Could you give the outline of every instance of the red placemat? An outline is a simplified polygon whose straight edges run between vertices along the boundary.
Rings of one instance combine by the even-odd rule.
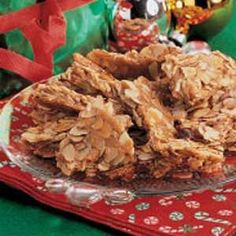
[[[44,182],[23,171],[8,160],[6,156],[0,152],[0,180],[28,194],[40,202],[59,209],[79,215],[96,222],[101,223],[130,234],[137,235],[182,235],[186,234],[197,235],[212,235],[216,236],[225,235],[232,235],[236,230],[236,184],[227,185],[223,188],[219,188],[214,191],[206,191],[202,193],[189,193],[175,196],[153,197],[144,197],[136,199],[127,204],[112,206],[102,200],[94,204],[88,209],[81,208],[71,205],[63,195],[48,192],[44,186]],[[5,101],[0,101],[0,108],[4,105]]]

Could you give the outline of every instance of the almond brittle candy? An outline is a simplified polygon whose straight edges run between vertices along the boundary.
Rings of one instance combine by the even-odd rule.
[[[172,92],[172,96],[177,99],[183,101],[190,106],[194,106],[208,101],[210,97],[214,95],[216,91],[223,90],[236,85],[236,62],[229,58],[224,56],[219,52],[214,52],[210,54],[196,54],[192,55],[184,54],[171,55],[166,56],[166,61],[162,64],[162,68],[166,74],[169,79],[169,85]]]
[[[131,119],[126,115],[116,115],[112,102],[105,102],[102,97],[98,96],[97,98],[87,105],[86,109],[80,113],[77,122],[74,126],[68,133],[66,137],[61,141],[59,151],[57,154],[57,166],[61,169],[64,174],[69,175],[79,171],[86,172],[87,176],[95,175],[97,171],[105,172],[112,169],[134,162],[134,148],[133,141],[128,135],[127,130],[132,124]]]
[[[74,86],[76,87],[77,91],[81,92],[81,93],[93,95],[101,94],[105,96],[110,98],[115,97],[115,93],[113,90],[115,86],[116,81],[114,77],[110,74],[94,63],[83,56],[77,53],[78,54],[74,54],[74,62],[71,67],[72,68],[69,68],[65,74],[60,77],[60,80],[64,82],[65,81],[70,83]]]
[[[65,138],[66,136],[67,131],[71,129],[76,121],[77,118],[71,117],[66,117],[55,121],[47,122],[34,127],[32,127],[28,129],[23,133],[21,137],[24,144],[35,154],[45,158],[50,157],[55,157],[55,154],[58,148],[59,142]]]
[[[57,110],[61,110],[78,112],[84,109],[84,108],[91,98],[89,96],[85,96],[74,91],[70,89],[65,86],[56,84],[52,83],[54,84],[41,84],[35,89],[33,97],[33,103],[37,103],[47,107],[52,108]]]
[[[86,56],[92,61],[100,66],[109,72],[115,77],[119,79],[133,79],[141,75],[145,76],[149,76],[148,66],[152,61],[151,59],[147,59],[141,56],[138,52],[134,50],[129,52],[125,54],[111,53],[104,50],[96,49],[95,49]]]
[[[130,51],[125,54],[114,53],[108,52],[104,50],[96,49],[89,53],[87,56],[90,60],[94,62],[109,72],[115,77],[119,79],[130,79],[132,80],[140,76],[145,76],[151,79],[153,79],[159,75],[161,67],[160,64],[164,59],[166,55],[170,53],[174,54],[179,52],[180,49],[173,47],[169,47],[165,45],[159,44],[158,43],[145,47],[140,53],[134,50]]]
[[[122,179],[128,181],[136,177],[139,173],[146,172],[146,176],[158,178],[171,176],[178,179],[187,179],[194,176],[194,172],[211,174],[222,170],[224,163],[224,152],[236,153],[236,124],[236,63],[231,59],[218,52],[191,55],[182,53],[180,49],[159,44],[154,44],[145,48],[140,52],[132,51],[125,54],[111,53],[99,49],[91,52],[85,57],[79,54],[75,54],[72,66],[56,80],[50,80],[46,83],[38,85],[33,94],[32,103],[33,110],[31,116],[36,126],[28,129],[22,135],[22,140],[31,152],[42,157],[56,157],[57,167],[68,176],[81,171],[88,177],[94,177],[100,172],[112,179]]]

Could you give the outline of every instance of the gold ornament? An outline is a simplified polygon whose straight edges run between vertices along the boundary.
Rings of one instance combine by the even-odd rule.
[[[222,8],[231,1],[229,0],[167,0],[167,4],[173,15],[176,19],[176,25],[175,29],[181,33],[187,34],[189,30],[191,25],[197,25],[207,21],[212,15],[216,9],[218,9]]]

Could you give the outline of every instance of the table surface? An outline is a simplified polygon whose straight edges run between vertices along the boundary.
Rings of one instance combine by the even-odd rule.
[[[80,217],[69,214],[44,206],[22,193],[0,183],[0,235],[3,236],[28,235],[35,236],[78,236],[86,235],[93,236],[123,235],[121,233],[102,225],[96,224],[86,220]],[[234,9],[234,14],[231,20],[221,32],[209,41],[209,43],[213,49],[218,49],[231,56],[236,58],[236,3]]]

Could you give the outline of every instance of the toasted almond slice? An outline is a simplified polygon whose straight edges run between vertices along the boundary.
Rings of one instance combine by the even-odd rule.
[[[158,77],[159,72],[158,71],[158,66],[157,62],[152,62],[154,63],[151,63],[148,67],[149,72],[152,78],[154,78]]]
[[[200,109],[194,112],[193,115],[194,118],[198,118],[208,116],[210,113],[211,112],[209,108],[204,108],[206,109]]]
[[[91,150],[88,146],[87,148],[83,149],[79,152],[78,151],[78,156],[76,156],[76,159],[81,161],[85,159],[86,159],[89,154]]]
[[[94,162],[98,159],[99,155],[99,150],[98,150],[94,148],[90,151],[90,152],[86,159],[87,160]]]
[[[223,103],[224,107],[229,108],[227,109],[231,109],[236,108],[236,98],[228,98],[224,100]]]
[[[85,110],[81,112],[80,113],[80,117],[83,118],[89,118],[94,117],[97,113],[95,109],[91,110],[87,110],[89,109]]]
[[[75,148],[78,152],[79,151],[86,148],[88,146],[83,142],[79,142],[81,143],[77,143],[75,146]]]
[[[202,167],[204,161],[202,160],[191,158],[189,158],[188,161],[189,166],[194,170],[198,170],[201,166]]]
[[[128,157],[123,154],[120,153],[112,162],[112,164],[111,162],[112,166],[117,166],[117,165],[122,163],[126,158],[129,159]]]
[[[88,133],[88,131],[84,129],[81,129],[77,127],[73,127],[69,132],[69,134],[74,135],[72,136],[76,136],[87,135]]]
[[[119,139],[119,143],[122,147],[123,152],[125,153],[127,153],[125,152],[130,153],[133,148],[133,142],[132,140],[126,131],[124,131],[121,135]],[[134,151],[133,149],[132,154]]]
[[[67,162],[68,161],[73,161],[75,157],[75,149],[73,145],[71,144],[66,145],[62,150],[61,153]]]
[[[97,149],[102,153],[104,152],[105,147],[105,143],[104,139],[103,139],[99,136],[95,135],[97,134],[92,133],[90,137],[90,139],[91,145]]]
[[[87,164],[87,160],[82,160],[84,161],[80,162],[81,166],[80,164],[80,171],[82,171],[82,172],[86,170]]]
[[[79,143],[86,137],[84,136],[70,136],[70,140],[75,143]]]
[[[133,101],[138,104],[141,104],[141,101],[139,99],[139,94],[137,90],[126,89],[124,92],[124,93],[126,97],[131,99]]]
[[[57,137],[56,135],[54,140],[56,141],[60,141],[64,139],[65,139],[66,135],[66,133],[60,133],[62,134],[58,134]]]
[[[116,141],[118,140],[114,137],[110,137],[106,139],[106,146],[111,147],[117,147],[115,148],[119,147],[119,142]]]
[[[102,96],[98,96],[97,95],[96,100],[93,101],[93,107],[99,109],[101,109],[102,106],[103,108],[104,104],[103,97]]]
[[[69,169],[64,165],[60,166],[58,166],[61,170],[63,173],[64,174],[67,176],[70,176],[71,175],[73,171]]]
[[[119,154],[118,150],[117,148],[107,147],[104,154],[104,160],[108,163],[112,162]]]
[[[101,171],[108,171],[110,169],[110,165],[107,163],[103,162],[98,164],[98,169]]]
[[[154,159],[154,155],[149,153],[142,153],[138,155],[138,159],[142,161],[147,161],[153,159]]]
[[[215,129],[211,127],[203,125],[200,125],[198,129],[200,134],[202,135],[205,140],[219,140],[220,136],[220,133]]]
[[[97,119],[93,125],[92,126],[93,129],[101,129],[103,126],[103,119],[101,117],[97,117]]]
[[[37,142],[50,140],[53,137],[49,134],[44,133],[42,134],[37,134],[29,132],[26,132],[22,134],[22,139],[23,139],[30,143],[37,143]]]
[[[108,138],[110,137],[112,132],[112,128],[109,123],[104,123],[102,128],[98,130],[99,136],[104,138]]]

